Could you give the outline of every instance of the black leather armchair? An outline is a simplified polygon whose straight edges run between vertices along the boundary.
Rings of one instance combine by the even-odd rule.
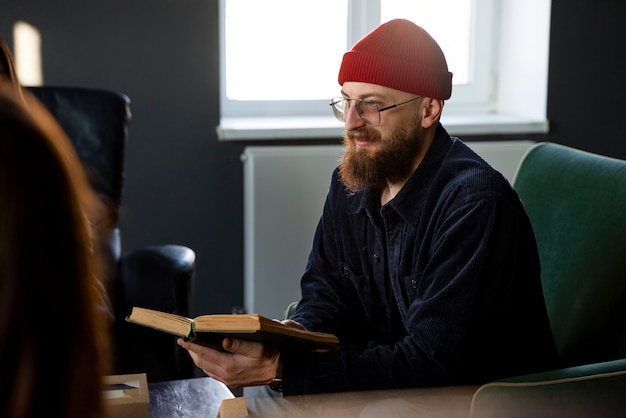
[[[146,373],[149,381],[171,380],[190,377],[194,374],[192,364],[186,352],[176,345],[175,339],[168,335],[127,323],[125,319],[133,305],[188,315],[190,287],[195,273],[195,254],[193,250],[181,245],[156,245],[124,253],[121,248],[120,235],[118,224],[124,177],[124,157],[129,122],[131,117],[129,98],[122,94],[105,90],[70,87],[31,87],[27,89],[46,106],[68,135],[85,167],[94,188],[108,208],[109,221],[113,223],[113,230],[104,245],[108,266],[108,277],[103,280],[112,304],[115,318],[112,332],[114,360],[114,373]]]

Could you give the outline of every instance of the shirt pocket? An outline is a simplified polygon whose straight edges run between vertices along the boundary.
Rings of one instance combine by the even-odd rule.
[[[348,290],[345,295],[338,295],[340,303],[349,305],[352,310],[357,309],[367,316],[373,315],[374,311],[378,311],[376,298],[372,295],[372,283],[370,283],[370,278],[366,275],[353,269],[348,263],[341,262],[341,272],[342,280],[351,283],[344,288],[353,290]]]

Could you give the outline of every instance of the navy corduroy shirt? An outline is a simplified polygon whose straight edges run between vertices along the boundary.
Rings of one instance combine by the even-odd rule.
[[[310,330],[335,333],[342,344],[339,350],[322,353],[282,352],[284,395],[345,391],[470,384],[557,367],[557,356],[543,299],[538,252],[531,224],[516,193],[507,180],[457,138],[451,138],[440,125],[427,155],[396,197],[381,208],[379,190],[367,190],[355,194],[347,192],[335,170],[301,285],[302,297],[293,318]]]

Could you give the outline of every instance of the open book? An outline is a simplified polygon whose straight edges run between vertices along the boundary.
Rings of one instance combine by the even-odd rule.
[[[138,307],[133,307],[131,314],[125,319],[129,322],[145,326],[175,335],[195,343],[222,350],[221,342],[224,338],[229,337],[262,342],[283,349],[292,349],[296,350],[309,349],[332,349],[338,346],[337,336],[330,334],[303,330],[285,325],[278,321],[259,314],[215,314],[199,316],[193,319],[174,314]]]

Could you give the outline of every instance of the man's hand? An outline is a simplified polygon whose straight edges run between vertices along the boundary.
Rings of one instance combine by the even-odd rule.
[[[222,346],[227,352],[223,352],[197,344],[186,342],[181,338],[176,342],[188,351],[196,366],[203,370],[207,375],[222,382],[232,388],[268,384],[275,376],[279,363],[280,351],[257,342],[228,338],[223,339]]]

